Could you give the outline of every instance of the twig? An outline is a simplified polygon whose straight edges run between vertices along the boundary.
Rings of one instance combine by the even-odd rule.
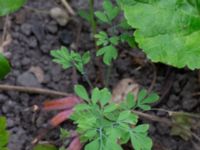
[[[0,43],[0,52],[3,53],[4,53],[4,50],[5,46],[9,45],[11,41],[11,37],[8,33],[9,28],[10,30],[11,22],[9,17],[8,14],[5,18],[5,23],[4,24],[3,31]]]
[[[142,117],[149,120],[157,122],[162,123],[168,126],[172,126],[173,124],[173,122],[168,119],[164,118],[158,117],[154,115],[147,114],[139,111],[132,110],[132,112],[140,116],[141,117]],[[197,140],[200,142],[200,138],[196,133],[192,132],[191,131],[192,136]],[[181,126],[178,127],[183,128]],[[178,113],[177,111],[176,113]],[[184,131],[184,128],[183,129]]]
[[[192,136],[199,142],[200,142],[200,138],[196,133],[192,133]]]
[[[42,94],[54,96],[69,96],[70,94],[62,92],[60,92],[52,90],[39,88],[31,87],[18,86],[12,85],[8,85],[0,84],[0,90],[5,91],[13,91],[22,92],[34,94]]]
[[[200,92],[196,92],[191,94],[193,95],[191,96],[199,96],[200,94]]]
[[[77,15],[76,14],[75,12],[66,0],[61,0],[62,3],[65,7],[69,13],[70,14],[73,16]]]
[[[72,81],[73,85],[76,85],[78,82],[78,77],[76,68],[73,66],[72,69]]]
[[[47,10],[44,10],[36,8],[35,8],[28,6],[23,6],[23,8],[24,8],[31,11],[41,14],[44,14],[47,15],[51,13]]]
[[[186,115],[186,116],[195,118],[200,119],[200,114],[189,113],[187,112],[177,111],[173,111],[167,110],[160,108],[153,108],[150,110],[160,111],[165,112],[169,114],[169,116],[172,116],[174,114],[181,114]]]
[[[139,111],[132,110],[132,112],[140,116],[149,120],[155,121],[158,122],[163,123],[169,126],[171,126],[172,122],[169,120],[165,118],[161,118],[154,115],[147,114]]]
[[[10,22],[8,14],[5,18],[5,21],[3,29],[2,42],[6,40],[6,37],[8,29],[10,26]]]

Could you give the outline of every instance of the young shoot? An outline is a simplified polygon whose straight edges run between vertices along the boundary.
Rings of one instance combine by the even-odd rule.
[[[79,97],[83,99],[85,103],[79,104],[75,106],[74,111],[71,118],[77,126],[77,132],[80,136],[81,142],[86,143],[84,150],[121,150],[123,149],[122,145],[131,141],[132,147],[136,150],[151,150],[153,144],[151,139],[148,135],[149,124],[139,124],[138,121],[139,116],[131,111],[136,108],[140,108],[146,110],[152,108],[148,105],[157,101],[159,97],[154,93],[148,96],[146,90],[141,90],[138,99],[134,99],[134,97],[130,92],[127,96],[125,100],[118,104],[113,102],[111,92],[106,88],[101,89],[97,88],[93,89],[90,97],[84,86],[80,85],[75,85],[75,92]]]
[[[85,66],[90,60],[90,55],[89,51],[86,52],[82,55],[77,52],[73,51],[74,50],[69,51],[66,47],[61,47],[61,49],[56,50],[52,50],[50,54],[53,56],[53,61],[61,65],[63,69],[67,69],[71,67],[75,67],[84,77],[90,86],[91,88],[92,86],[91,81],[90,81],[84,68],[84,64]]]

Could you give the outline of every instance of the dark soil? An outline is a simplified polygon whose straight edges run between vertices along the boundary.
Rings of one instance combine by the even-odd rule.
[[[89,50],[95,50],[89,25],[81,19],[77,18],[79,26],[81,23],[81,33],[78,35],[78,29],[77,22],[72,20],[66,26],[61,27],[46,13],[51,8],[60,5],[54,0],[34,0],[25,5],[45,12],[33,11],[28,8],[24,8],[11,16],[12,23],[11,32],[13,40],[9,47],[11,54],[10,60],[12,65],[12,71],[5,80],[0,81],[5,84],[29,86],[47,88],[70,93],[73,89],[72,70],[63,71],[60,66],[52,62],[50,54],[50,50],[60,48],[61,45],[72,47],[76,46],[78,51]],[[31,142],[38,133],[39,130],[47,124],[48,119],[54,115],[42,112],[38,113],[34,113],[29,109],[32,105],[41,103],[45,100],[52,97],[42,95],[12,92],[1,92],[0,97],[0,114],[7,117],[8,128],[11,135],[9,146],[9,150],[31,150]],[[199,96],[192,96],[193,93],[200,90],[197,71],[190,71],[186,69],[180,70],[160,64],[154,64],[157,71],[157,79],[153,90],[159,92],[163,100],[154,107],[159,108],[164,108],[168,110],[193,112],[194,113],[200,113],[200,101]],[[130,50],[124,50],[120,47],[120,56],[113,66],[110,86],[112,87],[121,79],[125,77],[135,78],[138,83],[144,87],[149,88],[153,79],[155,70],[151,64],[145,64],[141,66],[135,59],[140,55],[144,56],[138,49]],[[169,128],[162,124],[152,122],[150,132],[155,144],[154,150],[199,150],[200,148],[194,146],[195,140],[185,141],[178,137],[170,136],[170,132]],[[41,83],[30,70],[32,66],[41,68],[44,73],[44,79]],[[59,133],[57,128],[45,135],[46,140],[54,141],[58,139]],[[91,80],[96,81],[96,66],[91,65],[88,70]],[[85,8],[88,6],[81,0],[76,2],[72,0],[72,6],[77,10],[83,7]],[[160,116],[166,116],[165,113],[155,111],[154,113]],[[79,75],[77,79],[84,83],[85,81]],[[199,135],[199,130],[194,132]]]

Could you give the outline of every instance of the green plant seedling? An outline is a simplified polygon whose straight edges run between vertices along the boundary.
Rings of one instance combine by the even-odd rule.
[[[89,52],[85,52],[82,56],[78,53],[74,51],[70,51],[65,47],[60,47],[62,48],[57,50],[53,50],[52,49],[51,54],[53,57],[53,61],[57,63],[62,65],[63,69],[67,69],[73,66],[82,74],[85,74],[84,67],[84,65],[88,63],[90,60],[90,54]]]
[[[119,104],[112,102],[111,98],[112,96],[110,92],[107,88],[100,89],[98,88],[94,88],[91,93],[90,97],[86,89],[81,85],[75,85],[75,92],[79,97],[83,99],[85,103],[77,104],[74,109],[74,113],[72,114],[71,118],[77,126],[77,132],[80,136],[81,141],[86,144],[84,149],[87,150],[123,150],[122,145],[126,143],[130,140],[134,149],[137,150],[151,150],[152,146],[152,141],[148,134],[149,124],[138,124],[138,115],[134,114],[132,110],[138,107],[146,110],[147,106],[152,103],[158,100],[158,96],[153,94],[149,96],[146,95],[147,92],[141,91],[139,98],[140,102],[135,102],[133,94],[128,94],[127,98],[123,102]],[[145,107],[140,105],[146,105]]]
[[[111,0],[104,0],[103,3],[103,10],[101,11],[96,11],[95,14],[98,19],[104,23],[112,24],[113,19],[115,19],[119,13],[120,11],[120,10],[117,6],[113,6],[111,2],[109,1]]]
[[[71,67],[75,67],[83,76],[91,88],[92,88],[92,84],[88,77],[88,76],[84,68],[84,64],[85,66],[90,60],[90,55],[89,51],[85,52],[82,56],[78,53],[74,51],[70,51],[65,47],[61,47],[61,49],[51,51],[51,55],[53,56],[53,61],[61,65],[62,65],[63,69],[67,69]]]

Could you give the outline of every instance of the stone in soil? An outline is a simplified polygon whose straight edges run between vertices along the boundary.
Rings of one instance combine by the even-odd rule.
[[[70,45],[71,44],[73,40],[73,36],[72,32],[68,30],[66,30],[62,31],[59,35],[59,39],[62,44],[66,45]]]
[[[20,28],[22,33],[26,35],[26,36],[30,36],[31,32],[31,28],[32,28],[31,24],[25,23],[26,24],[22,24]]]
[[[24,86],[41,87],[39,86],[41,86],[37,79],[32,73],[28,72],[25,72],[23,73],[17,77],[17,84]]]

